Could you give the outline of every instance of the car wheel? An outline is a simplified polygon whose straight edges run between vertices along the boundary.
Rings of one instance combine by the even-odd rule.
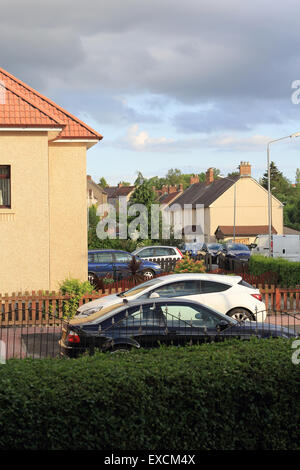
[[[153,271],[149,269],[150,270],[147,270],[143,271],[143,278],[146,280],[150,280],[154,278],[154,273]]]
[[[97,287],[98,287],[98,285],[99,281],[97,276],[91,273],[88,273],[88,280],[92,286]]]
[[[232,309],[228,313],[227,311],[227,315],[239,321],[248,320],[254,320],[254,317],[252,313],[248,310],[244,308],[240,307]]]

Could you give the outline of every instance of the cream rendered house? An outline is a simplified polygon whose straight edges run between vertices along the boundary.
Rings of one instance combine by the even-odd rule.
[[[39,290],[57,290],[59,283],[69,277],[87,280],[87,213],[86,150],[101,140],[102,136],[59,106],[7,72],[0,68],[1,101],[0,106],[0,293]]]
[[[229,239],[233,239],[234,211],[234,205],[236,209],[235,223],[236,229],[236,242],[251,243],[258,234],[264,233],[268,233],[268,196],[267,192],[255,179],[251,177],[251,165],[247,162],[241,162],[239,169],[239,175],[232,178],[222,178],[214,180],[213,169],[209,168],[206,174],[206,181],[202,182],[196,181],[188,188],[176,199],[175,204],[180,206],[182,210],[185,204],[192,204],[194,231],[196,227],[195,208],[197,204],[204,206],[204,240],[209,243],[216,240],[216,236],[226,229],[228,233],[224,233],[220,238]],[[273,233],[283,234],[283,204],[273,196],[272,199],[272,221]]]

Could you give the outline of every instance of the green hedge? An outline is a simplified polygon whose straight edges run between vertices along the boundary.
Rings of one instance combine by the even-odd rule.
[[[282,286],[293,287],[300,284],[300,262],[293,262],[280,258],[271,258],[265,257],[261,255],[251,255],[249,262],[249,272],[254,275],[259,275],[263,274],[267,272],[274,272],[278,277],[278,284]]]
[[[100,353],[92,357],[86,356],[79,359],[11,360],[5,365],[0,365],[0,449],[52,449],[149,450],[263,449],[300,449],[300,400],[299,391],[300,365],[293,365],[291,358],[293,352],[290,341],[277,339],[263,340],[254,339],[249,342],[236,340],[183,348],[172,347],[148,351],[134,351],[121,356]]]

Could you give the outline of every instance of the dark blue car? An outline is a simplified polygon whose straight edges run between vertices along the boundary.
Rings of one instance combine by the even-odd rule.
[[[251,253],[249,248],[246,245],[242,244],[230,243],[226,243],[228,244],[223,245],[222,251],[221,251],[219,256],[223,256],[227,261],[232,260],[248,261]]]
[[[130,253],[120,250],[110,250],[108,249],[104,250],[90,250],[88,253],[88,275],[89,281],[93,284],[97,284],[97,280],[109,275],[115,280],[120,280],[130,276],[130,272],[129,263],[131,263],[134,257],[140,264],[138,273],[143,275],[144,279],[147,280],[152,279],[155,275],[163,273],[161,267],[156,263],[141,259],[137,256],[134,256]]]
[[[74,357],[87,351],[93,352],[95,348],[106,351],[122,351],[133,348],[148,347],[152,348],[161,344],[172,345],[198,344],[203,342],[218,341],[235,338],[247,340],[254,336],[262,339],[274,337],[293,338],[298,337],[294,329],[285,328],[280,325],[250,321],[239,321],[215,311],[195,301],[176,299],[141,299],[130,302],[125,298],[120,298],[120,304],[107,306],[88,316],[77,316],[63,325],[60,342],[61,354]]]

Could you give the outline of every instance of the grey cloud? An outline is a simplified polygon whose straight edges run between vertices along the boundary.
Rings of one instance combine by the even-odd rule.
[[[237,0],[202,2],[191,0],[181,3],[171,0],[144,2],[137,0],[88,0],[81,2],[52,0],[51,2],[2,0],[0,26],[6,33],[1,35],[1,64],[21,76],[32,74],[36,82],[47,83],[53,80],[59,84],[68,81],[75,90],[80,82],[88,88],[117,92],[146,92],[166,95],[177,100],[191,103],[233,96],[271,98],[288,97],[290,82],[298,78],[299,62],[298,53],[300,42],[298,31],[298,22],[300,7],[296,0],[287,0],[284,4],[264,1],[241,2]]]
[[[86,0],[82,2],[71,0],[44,2],[37,0],[2,0],[0,14],[0,65],[43,92],[56,94],[59,89],[66,102],[77,95],[77,101],[72,104],[73,110],[89,110],[94,118],[102,121],[120,123],[159,122],[158,110],[162,116],[171,102],[188,105],[188,109],[177,114],[171,122],[181,132],[212,132],[218,130],[248,130],[260,123],[281,123],[288,119],[297,119],[298,107],[289,108],[292,81],[300,78],[300,46],[299,25],[300,4],[295,0],[274,3],[268,0],[245,2],[238,0],[200,2],[196,0],[187,0],[183,3],[171,0],[144,2],[140,0]],[[142,112],[115,99],[126,94],[151,96]],[[201,114],[194,105],[213,103],[215,107]]]
[[[263,100],[252,100],[246,99],[241,101],[231,100],[222,100],[216,104],[196,111],[183,111],[175,115],[172,121],[177,131],[185,133],[209,133],[222,130],[247,131],[251,130],[257,126],[265,123],[277,125],[284,124],[288,121],[296,121],[300,119],[300,107],[293,105],[290,101],[280,100],[275,100],[271,101]]]

